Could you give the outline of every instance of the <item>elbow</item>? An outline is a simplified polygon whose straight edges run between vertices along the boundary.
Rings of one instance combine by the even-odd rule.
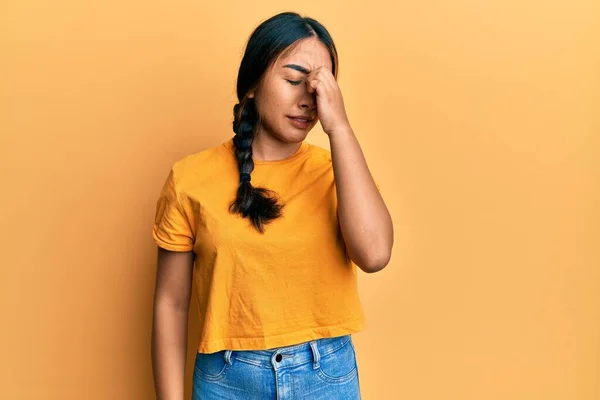
[[[385,252],[381,252],[378,254],[373,255],[365,259],[355,263],[363,272],[371,274],[378,272],[382,270],[389,264],[391,257],[391,251],[387,251]]]
[[[159,312],[163,311],[169,313],[185,314],[189,313],[190,298],[186,296],[170,296],[166,294],[159,294],[161,293],[155,295],[154,302],[154,308],[155,312]]]
[[[390,262],[393,245],[393,232],[388,237],[378,238],[378,240],[374,240],[366,243],[363,241],[360,246],[354,247],[352,246],[348,247],[348,253],[353,262],[363,271],[370,274],[378,272],[384,269]]]

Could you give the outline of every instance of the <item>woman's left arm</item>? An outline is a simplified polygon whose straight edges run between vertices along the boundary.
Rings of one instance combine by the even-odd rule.
[[[340,226],[349,255],[353,262],[364,271],[370,273],[379,271],[387,265],[390,259],[393,242],[393,226],[391,216],[381,195],[371,175],[359,143],[350,126],[345,129],[329,133],[338,202],[338,215]]]
[[[311,72],[307,79],[308,92],[316,93],[317,110],[323,130],[329,136],[338,202],[338,215],[341,231],[350,257],[355,264],[364,271],[370,273],[379,271],[387,265],[390,260],[394,237],[392,219],[384,201],[370,173],[363,152],[347,118],[341,92],[335,78],[328,69],[321,67]]]

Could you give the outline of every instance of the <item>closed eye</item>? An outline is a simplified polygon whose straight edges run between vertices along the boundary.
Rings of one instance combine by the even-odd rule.
[[[304,81],[294,81],[285,79],[289,82],[289,83],[295,86],[298,85],[299,85]]]

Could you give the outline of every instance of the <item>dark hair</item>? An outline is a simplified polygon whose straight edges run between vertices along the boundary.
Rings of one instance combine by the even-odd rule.
[[[258,88],[266,71],[286,49],[292,49],[301,40],[316,36],[327,48],[331,56],[333,74],[337,77],[337,51],[331,36],[324,26],[315,20],[292,12],[283,12],[272,17],[261,23],[254,31],[249,38],[239,70],[237,81],[237,95],[239,103],[234,106],[233,130],[235,134],[233,141],[240,174],[240,182],[236,198],[230,205],[231,212],[239,214],[245,218],[249,218],[253,225],[259,232],[264,233],[264,225],[281,216],[283,207],[273,190],[251,186],[250,175],[254,168],[252,153],[252,143],[256,128],[260,125],[260,120],[254,98],[248,98],[248,94]]]

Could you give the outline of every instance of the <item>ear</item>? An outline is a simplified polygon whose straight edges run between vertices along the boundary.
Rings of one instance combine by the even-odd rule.
[[[255,97],[255,93],[254,92],[250,92],[247,97],[249,98],[253,98]]]

